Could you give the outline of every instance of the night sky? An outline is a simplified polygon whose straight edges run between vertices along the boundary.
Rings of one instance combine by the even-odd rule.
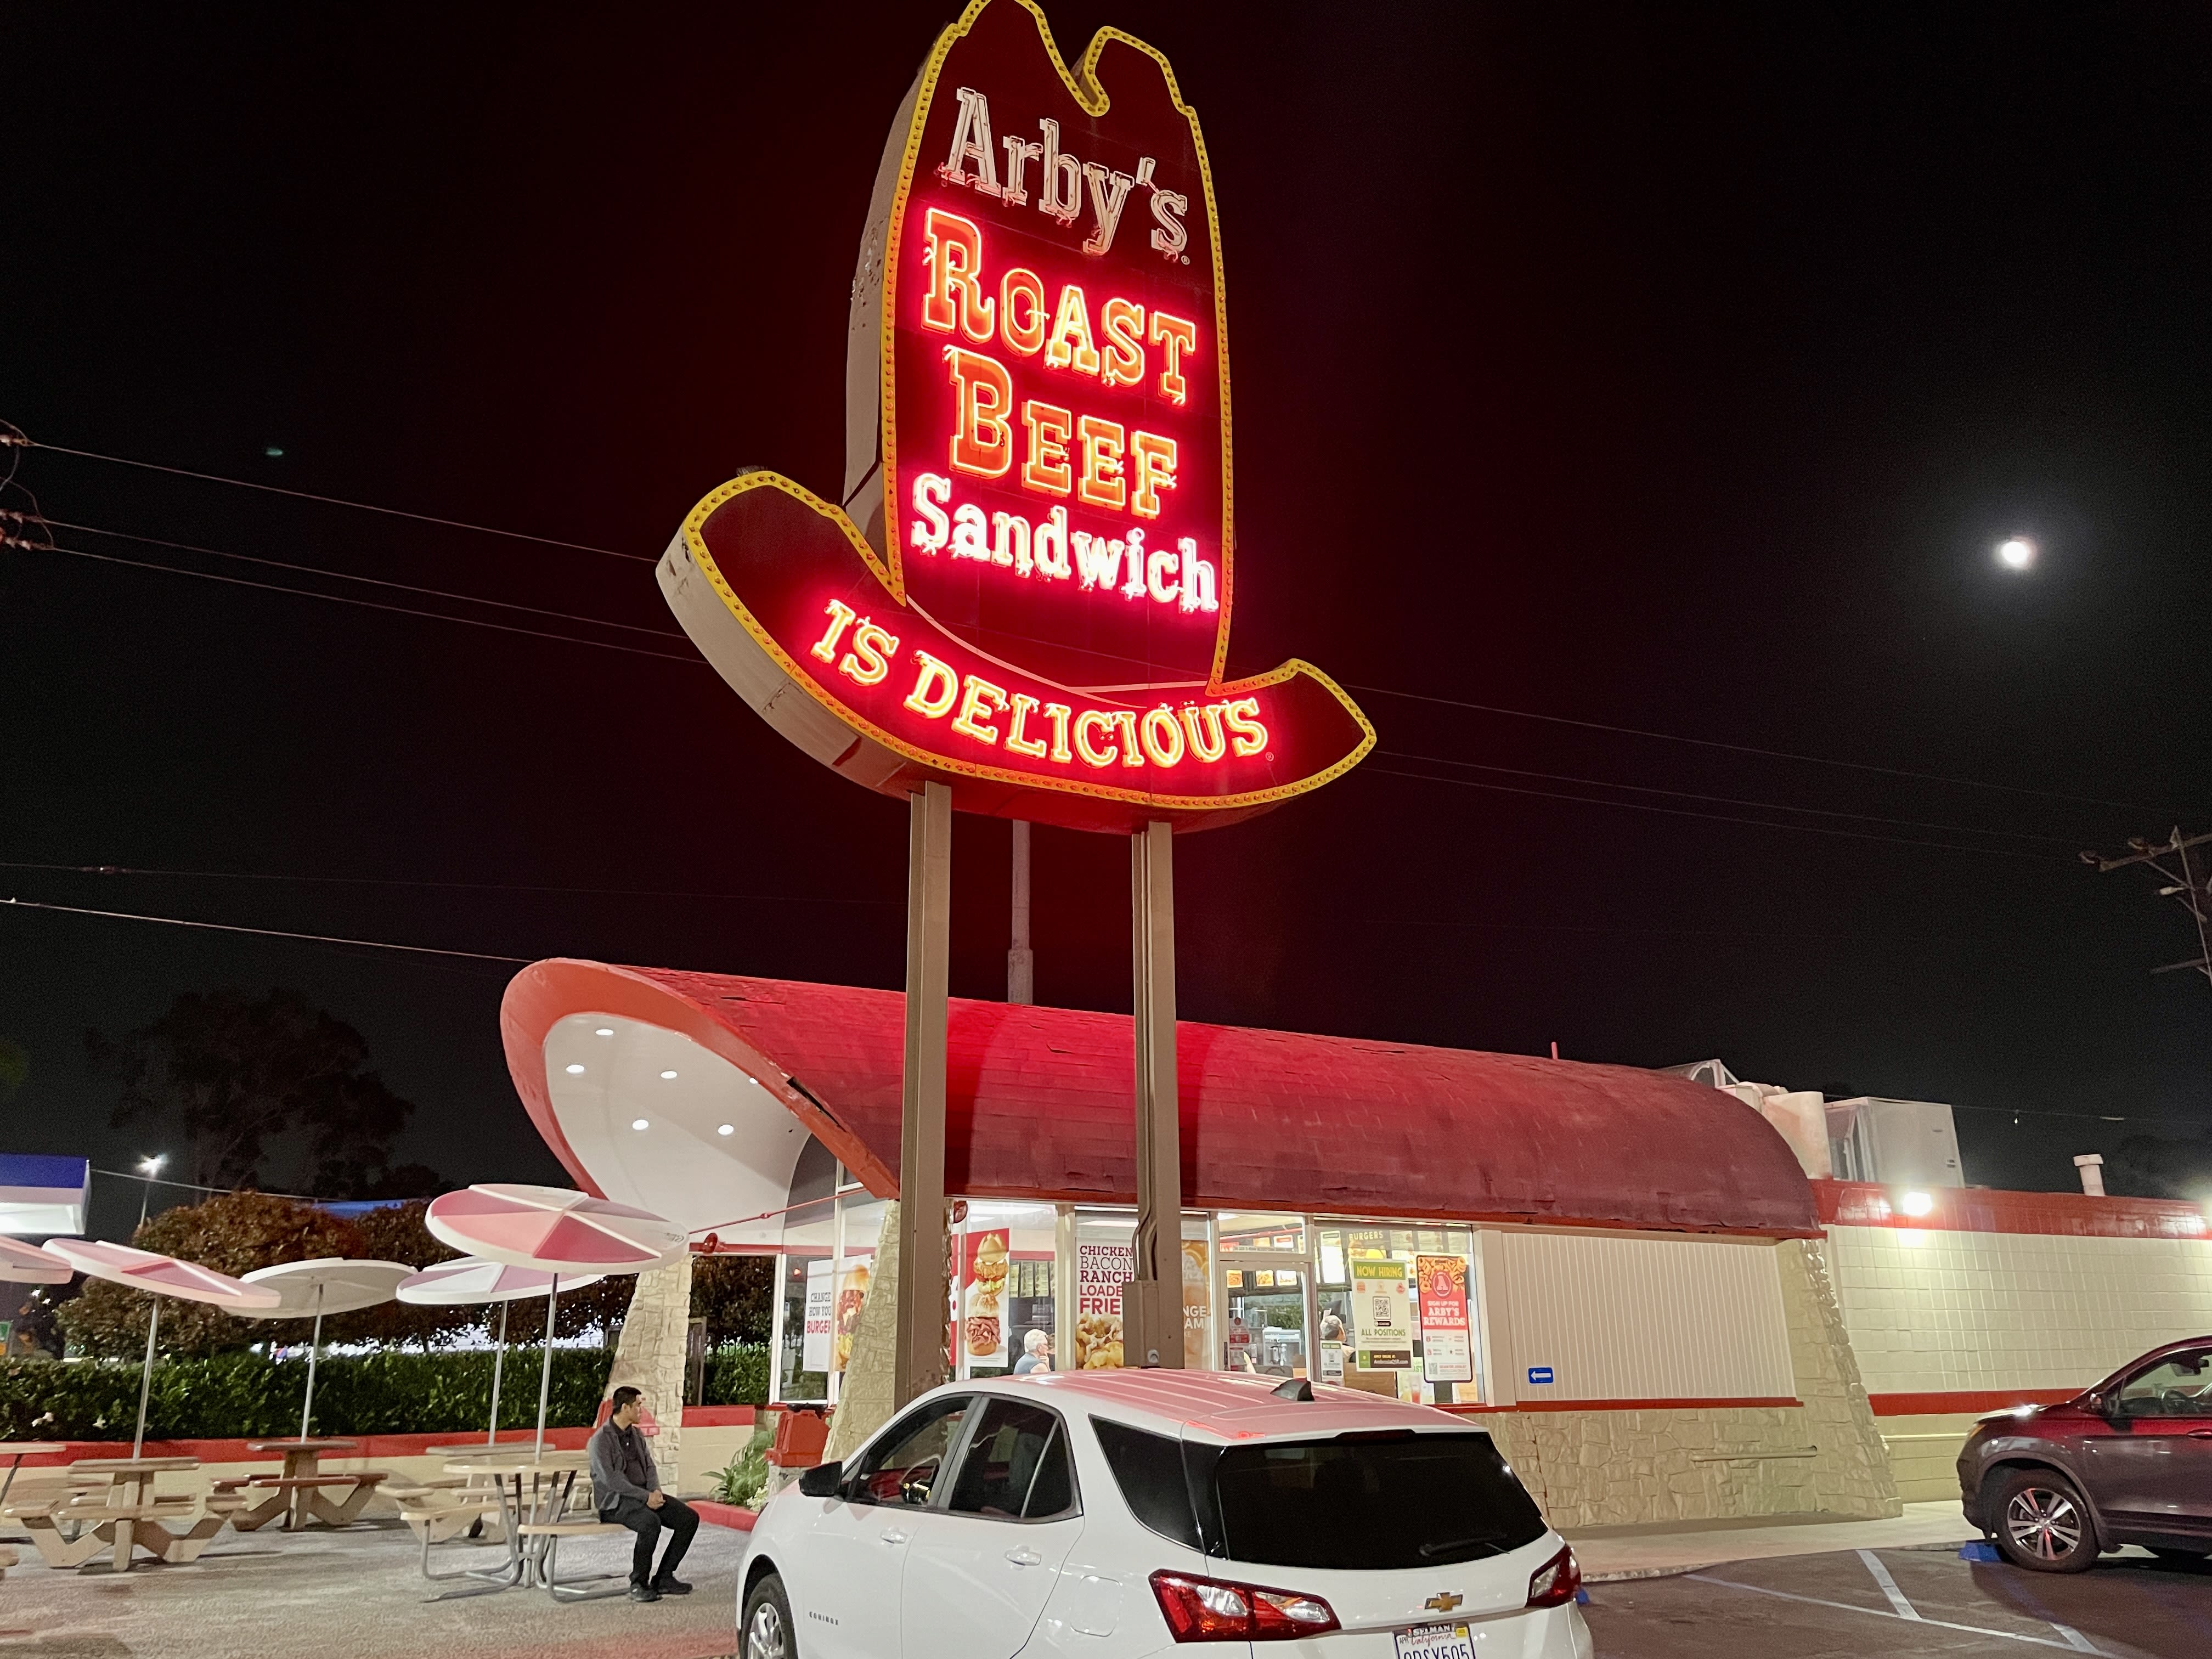
[[[1382,741],[1352,776],[1261,820],[1179,844],[1179,983],[1185,1017],[1653,1066],[1707,1057],[1789,1086],[1954,1102],[1972,1182],[2069,1188],[2072,1153],[2212,1128],[2212,996],[2200,976],[2147,971],[2195,953],[2187,919],[2140,872],[2099,877],[2075,853],[2212,820],[2211,11],[2187,6],[1659,9],[1050,5],[1068,55],[1109,21],[1165,50],[1206,126],[1224,222],[1236,404],[1239,555],[1235,671],[1303,655],[1354,689]],[[948,8],[145,9],[47,5],[9,12],[9,155],[0,173],[0,415],[43,441],[656,556],[694,501],[746,464],[837,493],[848,286],[889,121]],[[238,874],[107,877],[0,869],[0,896],[533,958],[553,955],[892,987],[902,975],[904,811],[800,757],[704,667],[40,552],[0,555],[0,860]],[[0,1112],[0,1150],[86,1152],[108,1168],[155,1146],[106,1126],[114,1086],[87,1070],[82,1037],[151,1020],[183,990],[289,987],[361,1027],[389,1082],[421,1107],[403,1150],[454,1180],[558,1178],[507,1080],[495,1021],[507,966],[16,911],[0,915],[0,1033],[28,1045],[33,1079]],[[50,519],[674,632],[647,563],[379,517],[33,450],[20,471]],[[1040,999],[1127,1010],[1127,853],[1116,839],[1037,833]],[[1008,827],[957,822],[953,991],[1003,994]],[[689,646],[56,529],[64,546],[695,655]],[[1991,548],[2015,532],[2042,546],[2032,573],[2000,570]],[[137,1197],[114,1182],[94,1220],[112,1233]]]

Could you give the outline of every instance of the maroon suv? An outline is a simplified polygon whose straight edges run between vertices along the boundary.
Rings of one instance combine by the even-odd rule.
[[[2087,1570],[2102,1551],[2140,1544],[2164,1559],[2195,1560],[2212,1553],[2212,1337],[2196,1337],[2166,1344],[2134,1360],[2094,1389],[2059,1405],[2021,1407],[1983,1419],[1966,1443],[1957,1464],[1966,1518],[1991,1536],[2004,1556],[2019,1566],[2049,1572]]]

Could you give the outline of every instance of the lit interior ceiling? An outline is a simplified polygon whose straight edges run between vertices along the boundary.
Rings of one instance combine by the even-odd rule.
[[[744,1071],[678,1032],[627,1017],[586,1012],[563,1016],[548,1031],[543,1045],[548,1093],[562,1133],[573,1153],[606,1198],[665,1215],[700,1236],[714,1231],[722,1245],[775,1246],[781,1237],[793,1172],[809,1133],[781,1103]]]

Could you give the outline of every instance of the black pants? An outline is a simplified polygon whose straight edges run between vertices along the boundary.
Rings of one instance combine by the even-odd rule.
[[[653,1550],[664,1527],[672,1534],[671,1542],[659,1568],[658,1577],[672,1577],[687,1551],[700,1521],[696,1512],[679,1500],[665,1495],[659,1509],[650,1508],[643,1500],[625,1496],[617,1498],[613,1507],[601,1512],[603,1519],[624,1526],[637,1534],[630,1577],[633,1584],[646,1584],[656,1576],[653,1566]]]

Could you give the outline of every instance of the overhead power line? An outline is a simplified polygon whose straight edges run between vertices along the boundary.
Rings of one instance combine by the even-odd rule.
[[[23,550],[54,552],[74,557],[385,612],[470,626],[560,642],[574,643],[696,666],[703,665],[702,659],[611,641],[555,633],[510,624],[236,577],[52,544],[42,544],[14,536],[0,536],[0,544]]]
[[[704,900],[902,908],[903,900],[851,898],[824,895],[780,895],[526,884],[495,883],[255,872],[196,870],[0,860],[0,869],[113,877],[135,877],[380,886],[442,890],[529,892],[611,896],[640,896]]]
[[[2068,838],[2033,833],[1927,821],[1901,819],[1876,815],[1749,799],[1587,778],[1441,757],[1378,750],[1377,757],[1456,767],[1542,780],[1765,810],[1981,836],[2001,836],[2063,845],[2071,844]]]
[[[0,902],[0,908],[55,913],[165,925],[198,930],[213,931],[411,953],[434,957],[466,958],[526,965],[534,958],[506,955],[134,913],[125,913],[9,898]]]
[[[1346,684],[1346,690],[1492,714],[1711,749],[1761,757],[1808,763],[1965,787],[2067,801],[2070,803],[2135,811],[2159,811],[2137,804],[1986,781],[1693,737],[1373,686]]]
[[[1574,794],[1468,779],[1443,777],[1431,774],[1401,771],[1370,763],[1352,775],[1376,775],[1449,786],[1671,816],[1729,823],[1754,827],[1966,853],[1974,853],[2046,864],[2056,861],[2054,856],[2008,848],[1882,835],[1875,832],[1748,817],[1601,797]]]
[[[501,538],[580,550],[626,560],[657,562],[657,556],[629,552],[528,532],[524,532],[169,465],[48,443],[30,438],[11,426],[0,432],[0,447],[34,449],[193,479]]]
[[[264,567],[562,620],[632,632],[681,643],[687,637],[677,630],[618,622],[607,618],[591,617],[346,572],[58,520],[46,518],[38,520],[48,528],[74,531]]]

